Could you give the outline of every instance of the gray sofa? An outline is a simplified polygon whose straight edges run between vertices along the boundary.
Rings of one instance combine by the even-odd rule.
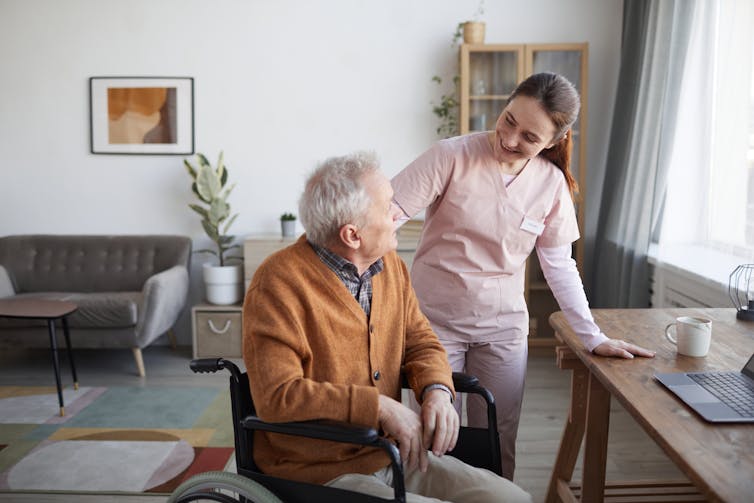
[[[14,235],[0,238],[0,297],[55,299],[72,301],[80,308],[68,318],[73,348],[94,347],[127,347],[132,349],[140,376],[145,375],[141,350],[167,331],[174,345],[175,340],[170,331],[185,305],[189,286],[188,268],[191,252],[191,240],[184,236],[160,235],[129,235],[107,236],[79,235]],[[50,347],[45,321],[38,320],[0,319],[0,345],[21,345],[25,347]]]

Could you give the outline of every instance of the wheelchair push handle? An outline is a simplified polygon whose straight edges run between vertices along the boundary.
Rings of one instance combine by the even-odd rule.
[[[220,358],[204,358],[202,359],[193,359],[190,363],[191,370],[195,373],[214,373],[223,369],[228,370],[237,381],[241,377],[241,370],[231,361]]]
[[[204,358],[202,359],[194,359],[190,362],[190,366],[191,370],[195,373],[214,373],[225,368],[223,364],[224,360],[221,358]]]

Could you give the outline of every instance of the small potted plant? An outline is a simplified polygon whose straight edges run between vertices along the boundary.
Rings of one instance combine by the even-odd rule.
[[[460,41],[461,37],[466,44],[483,44],[485,36],[485,22],[480,20],[484,13],[484,0],[480,0],[477,10],[474,15],[472,20],[459,23],[453,38],[453,45],[457,44]]]
[[[200,215],[202,226],[208,237],[215,243],[216,249],[200,249],[195,253],[207,253],[218,257],[219,266],[209,263],[204,264],[203,273],[206,289],[207,301],[214,304],[234,304],[243,297],[243,271],[241,263],[228,264],[229,261],[239,261],[242,257],[228,253],[240,248],[240,244],[234,244],[235,236],[228,234],[229,229],[237,217],[237,213],[231,216],[231,211],[227,199],[236,184],[226,187],[228,172],[223,160],[223,153],[220,152],[217,164],[214,168],[203,154],[197,153],[197,168],[187,160],[183,162],[192,180],[192,191],[205,206],[198,204],[189,204],[190,208]]]
[[[431,102],[432,111],[438,118],[440,122],[435,132],[442,138],[446,138],[459,135],[458,112],[458,99],[460,78],[457,74],[452,77],[452,89],[442,94],[439,103]],[[462,41],[468,44],[484,44],[485,23],[479,19],[484,15],[484,0],[480,1],[472,21],[459,22],[452,38],[451,47],[455,47]],[[434,75],[431,80],[441,86],[443,81],[440,76]],[[475,94],[485,94],[481,92]],[[484,125],[479,129],[484,129]]]
[[[285,237],[295,237],[296,221],[296,215],[291,213],[284,213],[280,216],[282,236]]]

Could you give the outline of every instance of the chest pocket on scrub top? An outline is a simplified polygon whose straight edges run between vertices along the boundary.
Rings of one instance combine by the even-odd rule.
[[[540,216],[535,212],[525,213],[511,205],[506,205],[505,210],[505,231],[502,237],[502,243],[503,251],[506,255],[508,259],[514,267],[523,263],[532,251],[535,245],[537,239],[544,229],[544,216]]]

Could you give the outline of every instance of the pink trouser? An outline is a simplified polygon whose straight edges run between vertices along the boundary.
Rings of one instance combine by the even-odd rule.
[[[516,337],[510,340],[501,340],[492,342],[466,343],[449,340],[449,336],[454,339],[458,337],[442,327],[432,326],[447,351],[450,365],[455,372],[464,372],[477,377],[481,385],[487,388],[495,398],[497,413],[497,420],[500,437],[503,476],[513,481],[515,467],[515,447],[522,402],[526,372],[528,350],[527,337]],[[487,427],[486,405],[480,397],[472,395],[468,401],[467,408],[469,427]],[[458,399],[457,405],[460,410],[461,405]]]

